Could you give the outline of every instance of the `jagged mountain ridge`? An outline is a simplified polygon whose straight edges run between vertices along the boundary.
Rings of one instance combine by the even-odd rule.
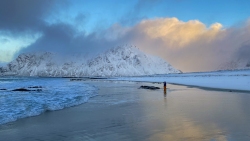
[[[117,47],[97,56],[96,58],[86,59],[84,56],[73,59],[60,58],[56,57],[57,55],[49,52],[21,54],[15,60],[11,62],[5,67],[0,69],[3,74],[10,73],[21,76],[30,76],[69,77],[94,76],[133,76],[144,75],[159,74],[176,73],[180,73],[180,71],[174,68],[169,64],[163,60],[157,57],[145,54],[137,48],[133,46],[124,46],[122,47]]]

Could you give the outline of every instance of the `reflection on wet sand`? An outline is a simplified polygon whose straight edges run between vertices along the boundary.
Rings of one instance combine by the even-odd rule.
[[[167,90],[168,89],[164,88],[164,97],[168,96],[167,95]]]
[[[170,120],[162,119],[162,125],[164,122],[165,129],[154,134],[149,138],[149,140],[156,141],[171,140],[169,141],[182,140],[188,140],[193,141],[198,140],[196,141],[206,140],[210,141],[211,140],[221,141],[225,141],[227,140],[225,134],[215,125],[210,125],[210,127],[205,127],[195,124],[195,122],[193,122],[187,119],[185,119],[181,117],[176,117]]]
[[[237,138],[241,140],[249,139],[248,131],[250,131],[250,128],[248,127],[249,123],[246,123],[250,117],[250,113],[248,112],[242,111],[242,106],[240,102],[238,97],[241,97],[242,95],[233,94],[225,92],[205,91],[197,89],[193,89],[187,88],[184,91],[183,87],[171,86],[174,88],[163,89],[164,99],[163,104],[160,104],[160,101],[154,101],[158,98],[152,96],[150,99],[144,100],[144,107],[155,107],[153,108],[148,108],[145,114],[149,116],[149,115],[153,115],[154,119],[151,120],[144,123],[149,127],[158,126],[151,131],[151,137],[147,140],[209,140],[224,141]],[[242,132],[243,136],[239,137],[238,132]],[[242,128],[235,132],[235,127],[237,130],[240,126]]]

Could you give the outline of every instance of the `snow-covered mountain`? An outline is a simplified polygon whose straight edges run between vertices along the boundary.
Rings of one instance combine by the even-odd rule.
[[[229,62],[223,64],[219,66],[219,70],[231,70],[246,69],[250,69],[250,59],[249,61],[247,60],[240,59],[236,60]]]
[[[79,57],[79,56],[74,59],[66,57],[58,57],[58,55],[49,52],[37,53],[22,54],[18,56],[15,60],[11,62],[5,67],[0,68],[0,73],[5,74],[13,74],[23,76],[34,76],[67,77],[94,76],[133,76],[144,75],[159,74],[176,73],[180,73],[180,71],[174,68],[168,63],[162,59],[154,56],[148,55],[142,52],[137,48],[133,46],[123,46],[114,48],[94,58],[88,59],[84,56]]]

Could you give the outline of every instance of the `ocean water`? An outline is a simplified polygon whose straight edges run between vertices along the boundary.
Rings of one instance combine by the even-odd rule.
[[[83,83],[82,81],[76,82],[72,82],[68,79],[64,78],[42,78],[12,77],[2,77],[0,80],[0,104],[1,102],[0,111],[0,124],[2,124],[17,120],[18,119],[33,116],[39,115],[47,111],[51,111],[63,109],[67,107],[75,106],[86,102],[92,97],[97,95],[97,88],[89,84]],[[14,89],[24,88],[35,91],[29,91],[25,92],[21,91],[13,91]],[[37,87],[39,88],[32,88]]]

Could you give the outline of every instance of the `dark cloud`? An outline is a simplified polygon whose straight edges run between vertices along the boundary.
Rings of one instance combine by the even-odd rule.
[[[23,31],[32,30],[40,30],[44,25],[44,19],[47,16],[56,9],[56,6],[66,2],[67,1],[51,0],[1,0],[0,3],[0,30],[13,32],[18,33]]]
[[[33,51],[54,51],[59,50],[57,51],[64,50],[66,49],[64,48],[68,48],[70,42],[73,37],[75,32],[73,28],[69,25],[61,23],[59,24],[51,25],[43,28],[42,34],[43,34],[37,41],[25,49],[23,50],[26,51],[28,50]]]
[[[112,47],[115,43],[113,41],[109,41],[103,37],[100,36],[100,33],[96,32],[87,35],[83,32],[79,31],[78,27],[83,25],[86,21],[86,15],[83,13],[79,13],[74,17],[72,19],[73,23],[65,23],[59,20],[59,16],[55,16],[61,12],[57,12],[61,10],[71,6],[71,2],[66,0],[60,1],[62,0],[2,0],[0,3],[0,31],[9,37],[19,36],[18,37],[33,35],[37,33],[41,34],[41,37],[37,39],[34,43],[25,48],[21,49],[15,56],[21,53],[27,52],[31,52],[46,51],[55,52],[59,53],[63,55],[73,53],[97,53],[104,50],[108,47]],[[55,24],[49,24],[45,22],[46,18],[51,17],[49,16],[55,17]]]
[[[112,47],[116,43],[113,41],[108,41],[107,39],[103,38],[100,37],[100,34],[96,33],[94,33],[87,35],[83,32],[78,32],[78,31],[73,25],[62,23],[58,23],[46,27],[43,31],[43,35],[36,42],[24,49],[19,52],[19,53],[30,52],[36,52],[43,51],[56,52],[57,54],[66,55],[78,53],[87,54],[95,54],[105,50],[108,48]]]

